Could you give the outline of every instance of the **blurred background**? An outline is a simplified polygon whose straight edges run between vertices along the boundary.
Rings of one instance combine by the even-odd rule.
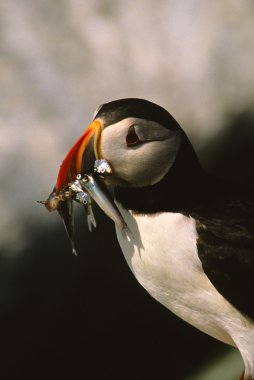
[[[169,110],[188,134],[205,168],[218,176],[238,182],[254,183],[253,163],[254,155],[254,72],[253,68],[254,54],[254,1],[162,0],[156,2],[151,0],[128,1],[118,0],[0,0],[0,183],[0,362],[1,379],[61,379],[65,378],[110,379],[125,379],[226,380],[237,379],[242,371],[241,359],[236,351],[196,330],[173,315],[155,301],[139,286],[127,267],[115,237],[113,223],[96,209],[98,229],[89,234],[81,208],[76,209],[76,239],[79,256],[73,257],[58,213],[50,214],[35,201],[46,198],[53,187],[60,164],[67,151],[88,125],[97,106],[102,103],[122,97],[140,97],[156,102]]]

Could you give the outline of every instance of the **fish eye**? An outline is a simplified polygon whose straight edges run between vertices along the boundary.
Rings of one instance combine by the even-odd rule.
[[[133,126],[132,125],[129,129],[128,133],[126,137],[126,142],[127,146],[134,146],[140,144],[141,142],[135,130],[135,127]]]

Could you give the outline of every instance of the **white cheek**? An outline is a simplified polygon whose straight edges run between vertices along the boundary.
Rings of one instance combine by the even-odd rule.
[[[112,166],[114,172],[118,171],[122,171],[124,163],[128,162],[127,157],[128,152],[127,147],[125,141],[125,136],[121,130],[116,130],[114,134],[110,133],[111,132],[110,128],[104,131],[102,137],[101,141],[101,145],[102,157],[109,161]]]
[[[112,167],[113,173],[117,177],[132,185],[139,186],[144,186],[151,185],[161,180],[166,174],[168,172],[174,161],[180,144],[180,134],[175,134],[173,139],[168,139],[161,141],[153,141],[144,143],[141,145],[131,148],[126,146],[126,136],[129,126],[122,122],[105,128],[102,134],[101,145],[102,157],[109,161]]]
[[[152,142],[148,142],[140,146],[135,149],[129,149],[126,156],[126,160],[123,165],[122,169],[125,174],[127,178],[129,178],[130,182],[138,186],[142,186],[151,185],[157,182],[164,177],[164,176],[168,171],[171,165],[170,161],[170,153],[166,141],[156,141]]]

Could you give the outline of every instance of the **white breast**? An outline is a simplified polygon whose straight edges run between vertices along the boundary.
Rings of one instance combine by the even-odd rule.
[[[127,262],[136,278],[153,297],[177,315],[199,329],[220,340],[233,346],[237,345],[240,351],[249,350],[249,346],[253,347],[254,337],[254,328],[252,323],[245,318],[218,293],[203,271],[197,252],[196,242],[197,238],[195,222],[192,218],[178,213],[161,213],[153,215],[147,215],[133,214],[125,210],[118,204],[120,210],[131,232],[131,236],[127,239],[123,237],[120,230],[116,228],[118,240]]]

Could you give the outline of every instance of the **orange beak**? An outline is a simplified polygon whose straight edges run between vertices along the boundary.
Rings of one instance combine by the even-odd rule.
[[[60,167],[57,179],[56,186],[56,192],[58,192],[70,183],[76,180],[78,174],[90,174],[93,170],[94,160],[101,158],[100,143],[102,128],[100,121],[94,120],[89,126],[82,136],[80,137],[70,150],[64,159]]]

